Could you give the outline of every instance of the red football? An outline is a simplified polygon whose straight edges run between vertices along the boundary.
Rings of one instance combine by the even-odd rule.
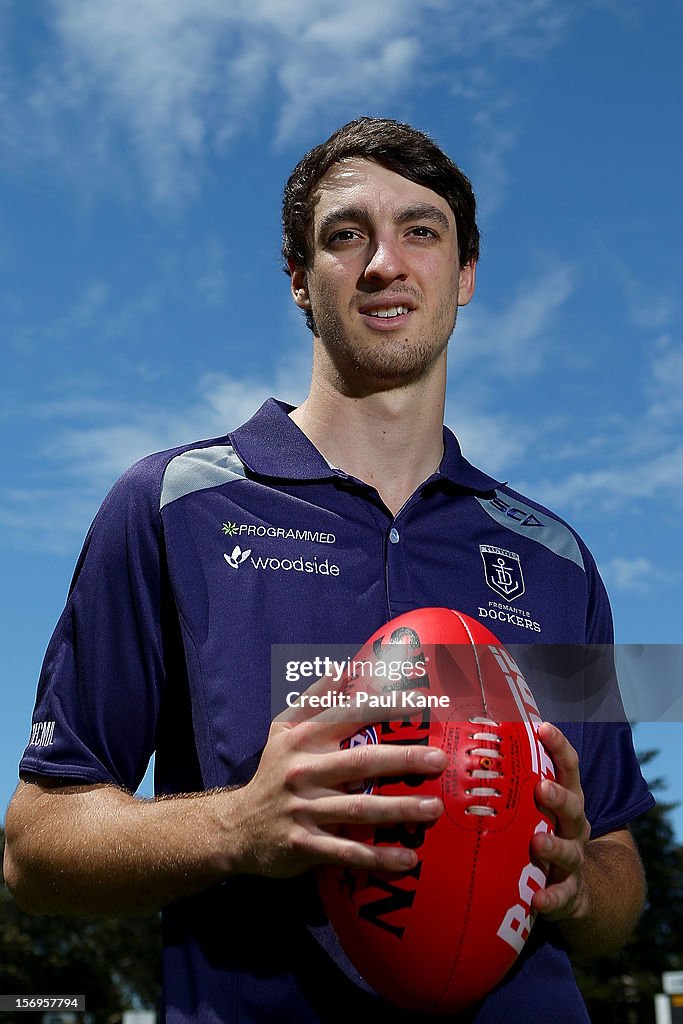
[[[540,779],[554,774],[552,762],[537,736],[540,713],[515,661],[487,628],[461,613],[445,608],[426,608],[403,614],[378,630],[357,653],[347,677],[346,691],[367,720],[377,706],[377,723],[360,729],[344,743],[418,743],[441,747],[448,754],[448,766],[439,779],[383,778],[367,781],[366,791],[388,795],[414,794],[439,795],[446,809],[434,824],[346,826],[346,835],[372,844],[406,845],[419,853],[417,867],[401,875],[327,867],[318,869],[319,890],[329,918],[348,957],[373,989],[402,1008],[442,1015],[462,1010],[485,996],[507,972],[523,948],[534,920],[529,905],[534,892],[545,885],[545,870],[530,858],[529,843],[535,831],[550,831],[553,823],[537,808],[533,790]]]

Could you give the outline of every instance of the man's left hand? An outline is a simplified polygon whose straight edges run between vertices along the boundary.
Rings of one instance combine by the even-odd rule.
[[[588,898],[584,881],[585,851],[592,830],[584,812],[584,796],[580,780],[578,754],[561,732],[548,722],[539,727],[539,736],[555,765],[557,779],[540,781],[536,788],[536,799],[540,807],[556,820],[554,834],[536,833],[531,842],[531,852],[549,868],[547,886],[533,895],[531,908],[550,922],[570,918],[579,920],[589,914]]]

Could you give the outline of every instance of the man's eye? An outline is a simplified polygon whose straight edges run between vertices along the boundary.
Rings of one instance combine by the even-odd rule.
[[[424,226],[416,226],[410,229],[411,233],[419,237],[430,237],[434,238],[437,237],[436,232],[429,228]]]
[[[343,229],[334,233],[330,238],[330,243],[341,241],[342,242],[351,240],[357,237],[357,233],[351,229]]]

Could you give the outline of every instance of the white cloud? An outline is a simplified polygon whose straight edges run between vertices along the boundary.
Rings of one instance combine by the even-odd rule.
[[[102,498],[117,477],[132,463],[152,452],[206,438],[222,436],[249,418],[269,395],[284,396],[294,404],[302,401],[307,391],[311,357],[302,345],[282,359],[269,380],[242,379],[219,373],[202,376],[185,407],[171,411],[167,407],[143,406],[122,400],[67,397],[37,408],[36,415],[55,426],[47,433],[51,440],[36,455],[31,484],[5,491],[0,509],[0,524],[4,543],[58,552],[70,550],[79,543]]]
[[[454,335],[449,344],[448,368],[449,382],[445,419],[456,433],[466,457],[488,473],[506,478],[525,461],[535,441],[536,427],[523,422],[514,404],[502,410],[495,394],[495,379],[504,378],[507,392],[511,381],[537,373],[543,366],[558,313],[573,291],[576,276],[572,268],[566,265],[550,266],[542,275],[522,281],[507,303],[496,309],[489,308],[475,298],[474,302],[460,311]],[[553,425],[545,423],[544,430],[550,430]]]
[[[33,71],[33,83],[15,82],[0,130],[22,138],[24,148],[32,148],[29,140],[51,152],[68,144],[71,160],[82,146],[74,128],[81,113],[87,116],[88,132],[82,132],[92,158],[109,164],[114,143],[132,144],[155,197],[165,201],[189,194],[199,186],[205,160],[260,116],[267,103],[273,103],[275,122],[271,135],[276,143],[311,139],[319,126],[359,108],[379,110],[398,97],[411,97],[444,75],[444,60],[451,83],[466,82],[471,98],[463,115],[487,119],[507,92],[492,77],[479,74],[482,65],[502,60],[531,60],[557,43],[567,18],[567,7],[556,0],[483,0],[475,6],[449,0],[395,0],[389,16],[384,0],[302,0],[295,6],[281,0],[193,0],[53,0],[45,7],[46,28],[53,30]],[[501,175],[500,157],[509,146],[509,131],[484,125],[482,140],[493,180]]]
[[[473,164],[472,179],[476,181],[476,190],[479,222],[484,223],[493,214],[502,201],[508,178],[506,166],[508,155],[513,148],[516,138],[516,130],[512,126],[509,115],[506,119],[497,111],[482,109],[476,119],[476,134],[477,142],[476,153]]]
[[[649,345],[650,361],[641,371],[637,366],[632,380],[625,388],[625,410],[616,414],[608,404],[603,412],[600,405],[582,410],[580,424],[573,425],[574,441],[550,446],[563,474],[551,479],[536,479],[532,485],[534,493],[543,502],[558,509],[574,512],[587,509],[609,511],[619,508],[634,513],[643,508],[646,502],[655,500],[673,502],[673,508],[683,508],[683,447],[681,431],[683,424],[683,344],[672,334],[667,333],[653,340]],[[555,430],[545,428],[546,436],[566,435],[567,425],[560,422]],[[572,471],[572,464],[582,467]]]
[[[642,557],[631,558],[615,557],[600,566],[607,584],[614,589],[643,591],[649,589],[661,580],[661,572],[648,558]]]
[[[578,510],[590,507],[608,510],[619,508],[636,509],[640,501],[668,495],[678,502],[683,502],[683,444],[659,452],[649,459],[633,459],[627,447],[620,447],[621,438],[615,436],[612,449],[617,453],[610,465],[588,471],[573,472],[557,480],[536,480],[533,485],[534,493],[543,503],[559,509],[569,509]]]
[[[229,294],[229,271],[225,247],[216,239],[211,239],[207,245],[202,266],[200,270],[196,285],[196,289],[203,302],[210,307],[217,307],[224,303]]]
[[[105,492],[81,488],[75,490],[70,486],[14,488],[3,492],[0,508],[0,532],[3,544],[15,550],[28,550],[71,555],[77,550]]]
[[[531,431],[516,424],[512,418],[500,413],[495,413],[476,410],[469,403],[464,405],[455,398],[447,400],[446,411],[446,422],[457,435],[464,456],[475,465],[491,475],[506,478],[512,466],[518,463],[523,457],[530,439]]]
[[[6,319],[5,332],[7,342],[16,352],[40,358],[43,351],[60,351],[63,356],[63,368],[77,373],[76,366],[84,376],[94,364],[85,354],[92,349],[103,348],[124,340],[127,345],[134,338],[144,338],[146,331],[156,329],[172,288],[177,288],[178,266],[188,267],[186,277],[188,286],[200,296],[204,307],[220,302],[220,258],[208,255],[204,261],[186,261],[155,274],[150,274],[142,283],[126,292],[112,280],[86,280],[82,286],[76,274],[72,293],[67,289],[36,303],[23,301]]]
[[[80,292],[66,307],[64,311],[40,325],[23,322],[15,331],[6,326],[6,334],[10,343],[17,351],[30,352],[45,341],[53,345],[69,345],[75,335],[80,335],[84,332],[94,332],[102,323],[102,315],[110,299],[110,290],[107,283],[96,279],[85,284]]]
[[[649,414],[652,418],[660,422],[665,426],[670,426],[673,419],[679,427],[679,419],[683,411],[683,344],[672,339],[668,334],[661,337],[655,347],[655,353],[652,360],[651,374],[652,378],[649,390],[651,402]]]
[[[488,373],[494,372],[507,377],[528,375],[539,370],[544,360],[547,340],[558,311],[565,303],[574,289],[576,276],[572,268],[566,265],[556,265],[539,276],[523,281],[509,304],[498,310],[492,310],[475,301],[461,312],[451,348],[451,370],[459,371],[474,360],[486,362]]]
[[[290,401],[300,402],[306,396],[307,374],[294,357],[279,366],[270,380],[242,379],[219,373],[205,375],[196,384],[193,397],[184,408],[171,411],[166,407],[142,407],[123,402],[110,404],[101,423],[83,422],[82,413],[92,409],[90,403],[82,410],[76,402],[71,403],[70,408],[79,425],[61,429],[45,452],[66,476],[79,479],[101,488],[109,484],[128,466],[151,452],[206,438],[221,436],[249,418],[269,395],[286,395]]]
[[[642,270],[624,257],[620,243],[611,238],[607,228],[592,228],[590,234],[592,252],[597,255],[601,266],[594,268],[594,274],[602,278],[605,272],[616,285],[621,295],[621,301],[631,323],[641,333],[650,334],[662,332],[662,338],[654,344],[658,347],[667,342],[666,331],[680,319],[680,302],[669,286],[658,281],[654,286],[650,279],[644,286]]]

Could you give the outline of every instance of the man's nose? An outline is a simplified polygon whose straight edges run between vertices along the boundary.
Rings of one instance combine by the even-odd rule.
[[[398,242],[390,239],[377,240],[363,275],[366,280],[372,282],[389,282],[397,279],[405,280],[408,275],[408,269]]]

